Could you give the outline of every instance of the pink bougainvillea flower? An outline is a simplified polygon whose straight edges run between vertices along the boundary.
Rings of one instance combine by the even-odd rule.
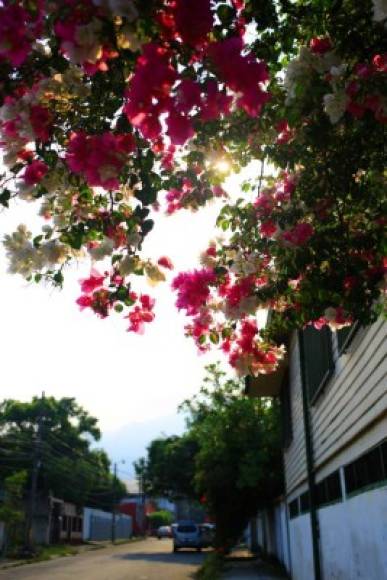
[[[373,65],[377,72],[387,72],[387,53],[382,53],[384,54],[378,54],[373,57],[372,62]]]
[[[244,47],[243,39],[239,37],[231,37],[224,40],[213,43],[208,47],[208,54],[215,66],[218,72],[220,77],[232,91],[238,95],[237,104],[240,108],[244,109],[247,114],[251,116],[255,116],[259,114],[262,107],[269,97],[268,93],[263,88],[263,84],[269,80],[268,70],[264,62],[257,60],[251,52],[242,54]]]
[[[159,258],[157,263],[161,266],[168,269],[172,270],[174,267],[172,262],[169,257],[165,256],[163,256]]]
[[[260,233],[263,237],[271,238],[277,231],[278,230],[278,226],[271,220],[267,220],[261,224],[259,229]]]
[[[51,132],[53,118],[51,113],[46,107],[39,105],[31,105],[30,110],[30,122],[37,139],[45,143],[49,140]]]
[[[155,43],[149,43],[143,46],[143,52],[137,60],[136,67],[126,92],[126,102],[124,106],[124,112],[131,123],[138,128],[144,137],[151,140],[156,140],[161,136],[162,127],[158,117],[168,109],[171,89],[177,78],[177,73],[171,63],[172,52]]]
[[[272,196],[262,192],[259,196],[254,202],[254,207],[257,211],[257,215],[261,217],[268,216],[272,212],[274,205],[274,200]],[[262,228],[261,233],[263,236]],[[270,224],[269,226],[269,232],[270,230]],[[264,227],[264,232],[266,231]]]
[[[188,117],[177,113],[172,111],[167,119],[167,123],[168,129],[167,133],[171,140],[172,144],[177,145],[183,145],[190,139],[194,136],[195,132],[193,127],[192,120]]]
[[[300,223],[295,225],[292,229],[287,231],[282,234],[283,239],[292,244],[298,246],[304,245],[312,236],[314,233],[314,229],[312,225],[308,223]]]
[[[176,33],[184,43],[195,48],[204,44],[213,26],[213,15],[211,9],[210,0],[175,0],[172,12],[174,20]]]
[[[39,160],[35,160],[27,166],[24,173],[22,177],[27,185],[31,186],[35,185],[41,181],[49,170],[49,168],[43,161]]]
[[[155,316],[152,310],[156,301],[148,295],[140,295],[140,301],[141,305],[136,305],[132,310],[126,317],[130,320],[130,324],[127,330],[129,332],[134,332],[139,334],[143,334],[144,328],[145,323],[149,323],[153,321]]]
[[[333,48],[331,41],[328,37],[315,37],[310,40],[309,46],[312,52],[316,54],[323,54],[329,51]]]
[[[9,60],[13,67],[20,67],[25,61],[31,51],[31,43],[29,39],[28,26],[30,19],[28,12],[22,7],[16,3],[0,6],[0,36],[1,40],[0,47],[0,59],[5,59]]]
[[[217,119],[223,115],[226,116],[230,114],[230,110],[233,98],[224,91],[220,91],[218,84],[215,80],[210,80],[205,83],[204,90],[204,95],[201,103],[199,116],[201,120],[206,121]]]
[[[117,189],[119,186],[119,174],[123,167],[127,159],[128,154],[135,149],[135,141],[131,134],[120,134],[116,135],[110,132],[106,132],[100,135],[88,135],[83,131],[71,134],[69,143],[66,154],[66,161],[69,167],[73,172],[83,174],[86,180],[90,186],[99,186],[108,189]]]
[[[78,304],[80,306],[80,310],[84,310],[86,308],[91,307],[93,301],[92,296],[88,295],[81,295],[78,299],[77,297],[76,304]]]
[[[172,283],[172,288],[177,291],[178,295],[176,305],[178,309],[185,309],[189,316],[198,314],[200,309],[207,301],[210,295],[210,286],[216,282],[216,276],[213,270],[209,268],[198,270],[194,270],[191,272],[181,272],[175,277]]]
[[[107,275],[101,275],[97,270],[93,269],[90,274],[89,278],[82,279],[79,281],[81,286],[81,291],[86,294],[91,293],[96,289],[102,286],[105,279]]]
[[[176,99],[175,102],[174,109],[179,113],[187,114],[191,112],[194,107],[198,107],[201,103],[201,89],[200,85],[196,82],[190,79],[183,79],[177,89]]]

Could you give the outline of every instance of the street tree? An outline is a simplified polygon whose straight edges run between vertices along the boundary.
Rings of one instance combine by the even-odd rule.
[[[30,489],[34,470],[37,470],[37,493],[51,494],[80,505],[88,504],[111,509],[113,503],[126,493],[125,486],[111,475],[109,458],[103,450],[91,448],[91,444],[101,438],[97,419],[88,414],[73,398],[35,397],[30,402],[24,402],[8,399],[0,403],[0,479],[6,479],[22,469],[28,474],[27,489]]]
[[[172,499],[184,496],[201,502],[210,516],[216,523],[216,547],[228,552],[241,535],[251,517],[255,516],[259,508],[263,507],[280,494],[283,488],[280,419],[277,401],[250,399],[243,396],[243,382],[225,378],[225,374],[215,365],[209,365],[203,387],[196,396],[180,405],[187,416],[187,431],[182,435],[152,441],[148,448],[147,457],[138,463],[138,471],[147,483],[145,488],[156,495],[166,495]]]
[[[2,555],[7,555],[9,546],[13,546],[21,542],[23,538],[23,527],[25,515],[23,501],[27,479],[27,472],[23,470],[14,473],[5,478],[3,482],[3,500],[0,506],[0,521],[5,524],[5,529],[4,544],[2,547]]]
[[[173,436],[152,440],[147,449],[147,456],[134,463],[137,477],[142,484],[143,491],[153,497],[166,497],[172,500],[183,498],[196,499],[197,495],[194,486],[194,459],[198,449],[198,445],[195,439],[188,433],[182,436]]]
[[[128,331],[140,332],[154,319],[154,298],[135,289],[138,276],[145,276],[153,282],[163,281],[173,265],[167,255],[151,261],[143,252],[143,242],[157,223],[157,212],[195,211],[216,197],[224,203],[217,224],[222,236],[204,248],[200,266],[178,274],[172,282],[178,306],[191,318],[186,330],[201,350],[220,346],[239,375],[274,371],[282,354],[280,333],[309,324],[339,328],[357,321],[367,325],[380,314],[384,272],[385,236],[384,125],[387,119],[385,34],[386,6],[381,0],[298,0],[175,0],[85,0],[47,1],[3,0],[0,9],[2,43],[0,49],[0,139],[5,169],[1,178],[0,203],[6,208],[21,199],[34,204],[45,225],[33,234],[25,224],[3,239],[12,272],[31,280],[63,285],[66,266],[78,258],[91,258],[93,265],[90,276],[82,281],[78,304],[103,318],[117,311],[128,319]],[[251,168],[237,201],[229,200],[224,186],[227,175],[247,168]],[[264,333],[257,327],[256,312],[265,307],[277,313]]]
[[[205,506],[216,522],[216,546],[228,552],[241,535],[251,517],[255,516],[258,509],[265,506],[282,492],[283,487],[280,416],[279,403],[274,400],[251,399],[243,396],[244,382],[224,378],[225,374],[214,365],[209,365],[207,369],[206,383],[195,397],[183,403],[182,408],[188,415],[188,430],[197,441],[199,449],[195,457],[195,487]]]

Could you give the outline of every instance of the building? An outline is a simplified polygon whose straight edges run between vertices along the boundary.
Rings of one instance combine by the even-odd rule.
[[[252,542],[268,553],[277,557],[285,566],[294,580],[354,580],[379,580],[387,575],[387,400],[386,323],[379,320],[367,328],[356,325],[333,333],[326,327],[319,331],[311,327],[291,336],[288,346],[288,358],[275,375],[246,379],[246,393],[251,396],[281,396],[283,408],[285,495],[257,517],[252,534]]]
[[[144,494],[138,493],[128,494],[128,496],[120,500],[119,511],[120,513],[128,515],[132,517],[133,533],[135,535],[144,535],[146,531],[146,499]]]

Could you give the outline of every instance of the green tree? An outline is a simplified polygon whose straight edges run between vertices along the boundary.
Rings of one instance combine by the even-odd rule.
[[[281,493],[283,483],[279,407],[276,402],[258,399],[250,399],[243,396],[244,384],[240,381],[230,380],[213,364],[207,367],[208,373],[204,385],[197,396],[182,404],[182,409],[189,413],[188,430],[197,441],[199,449],[195,457],[195,487],[216,522],[216,545],[227,551],[231,548],[245,528],[250,517],[256,514],[256,510]]]
[[[166,526],[171,524],[173,520],[173,515],[167,510],[161,510],[153,512],[147,515],[147,519],[149,523],[150,529],[156,529],[161,526]]]
[[[23,525],[25,514],[23,502],[23,498],[27,477],[27,473],[24,469],[23,471],[18,471],[13,474],[5,478],[3,485],[4,500],[0,506],[0,521],[4,522],[6,534],[5,539],[5,545],[3,550],[3,554],[7,553],[9,545],[14,545],[18,543],[22,540],[23,530]]]
[[[134,464],[137,477],[142,482],[143,490],[150,495],[154,497],[160,496],[175,499],[183,497],[196,498],[196,493],[194,486],[194,458],[198,450],[198,445],[195,438],[191,437],[190,432],[182,436],[172,436],[153,440],[147,448],[147,457],[140,460]]]
[[[99,440],[100,436],[97,419],[88,414],[73,398],[35,397],[29,402],[22,402],[14,400],[5,400],[0,405],[0,478],[4,479],[19,469],[25,469],[30,478],[34,461],[39,463],[38,480],[38,492],[47,494],[51,493],[58,497],[79,504],[95,505],[100,507],[111,508],[113,503],[126,493],[125,486],[111,474],[109,458],[103,450],[91,448],[92,443]]]
[[[201,501],[216,522],[216,546],[227,551],[236,541],[252,516],[261,507],[281,493],[283,483],[282,474],[281,436],[278,403],[266,400],[250,399],[243,396],[243,382],[224,378],[225,374],[215,365],[207,366],[207,375],[198,395],[184,402],[179,408],[187,414],[187,431],[180,437],[176,436],[152,441],[148,448],[147,457],[136,464],[137,474],[142,476],[148,493],[174,498],[184,496]]]

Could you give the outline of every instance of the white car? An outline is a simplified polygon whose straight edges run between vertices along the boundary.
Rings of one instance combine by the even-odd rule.
[[[202,547],[202,537],[201,530],[199,525],[193,522],[180,522],[172,526],[173,544],[173,551],[176,552],[181,548],[193,548],[197,550],[197,551],[201,551]]]
[[[157,537],[158,539],[167,538],[171,538],[172,536],[172,530],[170,526],[160,526],[157,531]]]

